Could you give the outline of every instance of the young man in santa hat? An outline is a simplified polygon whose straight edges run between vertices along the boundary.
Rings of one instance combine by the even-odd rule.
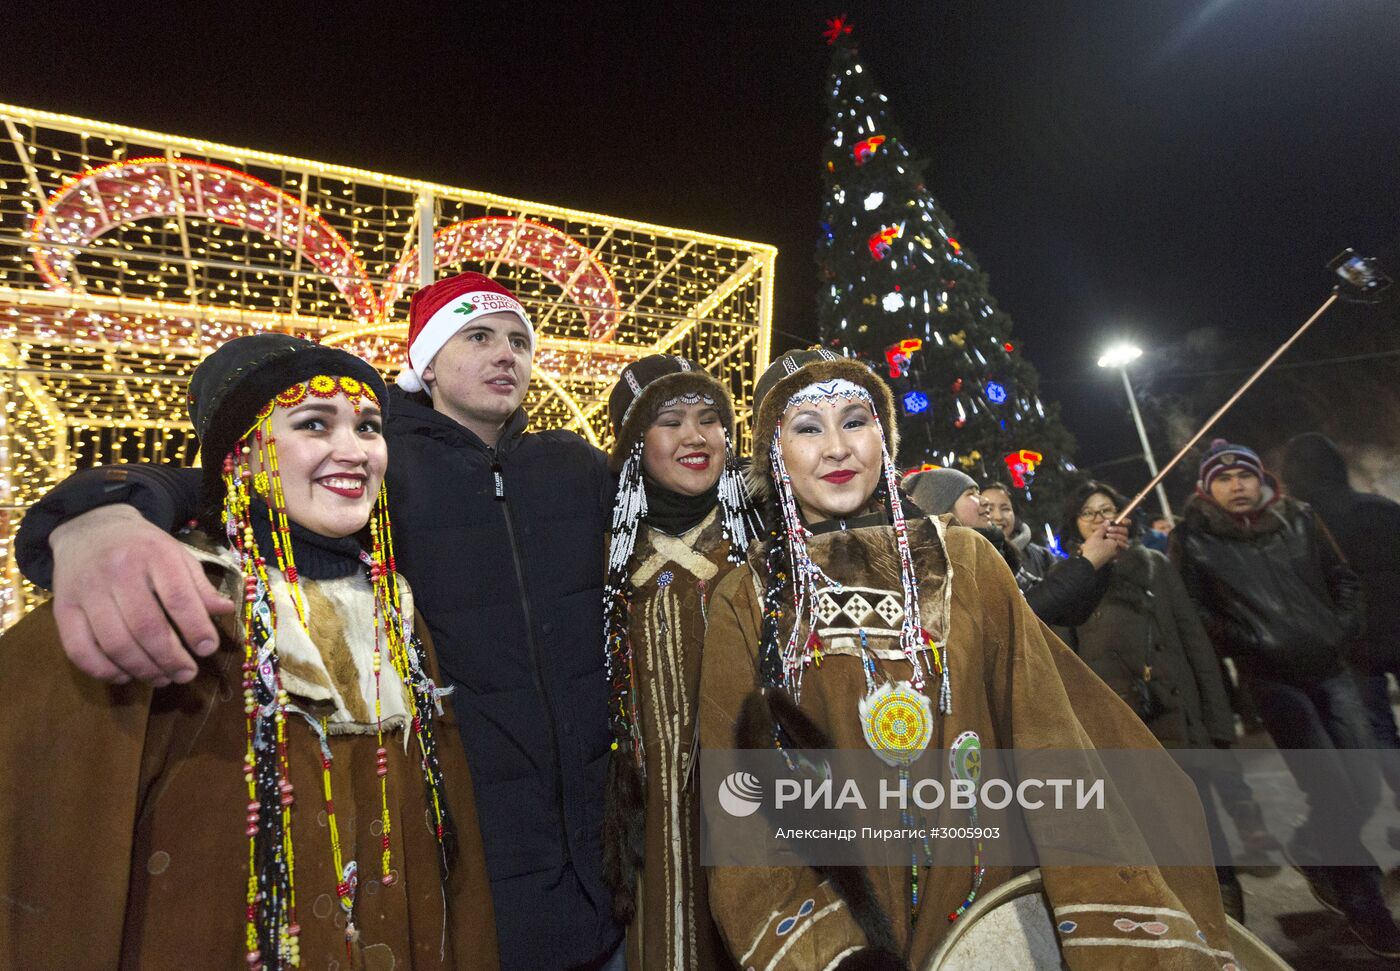
[[[524,401],[536,337],[527,312],[508,290],[479,273],[463,273],[422,288],[410,302],[409,354],[386,429],[391,455],[386,479],[398,544],[397,561],[431,630],[469,755],[494,902],[502,968],[620,968],[621,928],[615,923],[602,873],[601,829],[609,737],[602,629],[603,555],[613,487],[604,454],[570,431],[528,432]],[[30,510],[18,539],[20,563],[30,580],[54,589],[56,614],[67,654],[80,669],[106,680],[186,681],[218,641],[208,613],[229,610],[168,531],[189,520],[198,502],[198,472],[160,467],[119,466],[77,472]]]

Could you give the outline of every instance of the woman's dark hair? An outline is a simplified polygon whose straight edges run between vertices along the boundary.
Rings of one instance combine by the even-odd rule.
[[[1016,499],[1015,494],[1011,488],[1001,481],[995,480],[991,480],[980,486],[980,491],[984,493],[990,490],[999,490],[1005,493],[1011,503],[1014,511],[1016,507]]]
[[[1060,525],[1060,543],[1066,551],[1077,551],[1082,544],[1078,528],[1079,513],[1089,498],[1096,494],[1102,494],[1108,497],[1119,511],[1126,507],[1128,500],[1112,486],[1104,482],[1096,480],[1088,480],[1070,494],[1063,507]],[[1139,528],[1133,517],[1127,522],[1130,538],[1136,537]]]

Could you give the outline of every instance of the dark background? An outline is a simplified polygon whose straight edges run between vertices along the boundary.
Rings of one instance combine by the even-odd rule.
[[[1400,7],[1398,0],[947,0],[932,3],[480,4],[151,5],[32,6],[3,15],[2,101],[777,244],[779,349],[812,341],[826,48],[820,36],[826,16],[849,13],[861,49],[910,145],[928,160],[927,183],[992,278],[992,292],[1016,322],[1016,337],[1080,444],[1078,461],[1133,491],[1145,478],[1120,383],[1092,363],[1112,336],[1133,336],[1149,354],[1133,370],[1161,459],[1241,381],[1246,371],[1284,339],[1329,292],[1324,261],[1349,244],[1400,269]],[[1284,369],[1266,379],[1221,429],[1270,450],[1293,432],[1320,427],[1366,453],[1381,486],[1400,492],[1400,356],[1370,356],[1400,349],[1395,297],[1378,308],[1346,308],[1325,318],[1285,361],[1294,364],[1361,355],[1363,360]]]

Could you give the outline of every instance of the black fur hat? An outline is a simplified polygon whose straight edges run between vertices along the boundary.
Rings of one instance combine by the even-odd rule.
[[[219,347],[196,367],[189,384],[188,408],[202,455],[206,488],[219,481],[222,460],[248,431],[269,401],[291,386],[317,375],[356,377],[373,392],[382,410],[387,410],[388,398],[385,381],[369,363],[343,350],[282,333],[261,333],[233,338]]]

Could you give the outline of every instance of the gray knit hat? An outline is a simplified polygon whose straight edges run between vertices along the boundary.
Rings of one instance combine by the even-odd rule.
[[[901,488],[927,516],[938,516],[951,512],[955,503],[969,487],[977,488],[974,478],[958,470],[949,468],[937,468],[916,473],[905,478]]]

